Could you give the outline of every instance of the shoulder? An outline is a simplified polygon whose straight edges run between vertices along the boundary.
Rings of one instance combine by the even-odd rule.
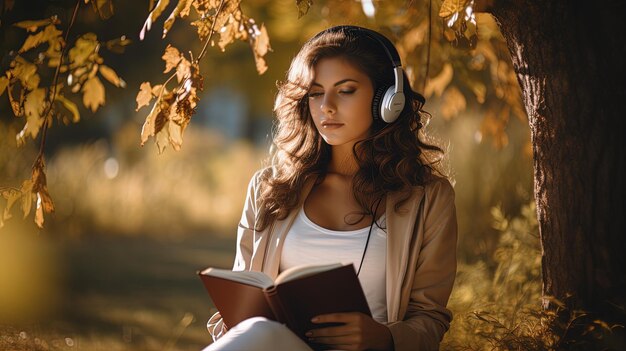
[[[430,174],[426,180],[424,186],[423,184],[425,195],[428,197],[435,197],[454,198],[455,194],[454,189],[449,179],[441,176]]]
[[[275,169],[271,166],[267,166],[256,171],[251,178],[250,183],[250,187],[255,189],[259,187],[259,183],[260,184],[264,181],[265,181],[271,177]]]
[[[425,180],[424,184],[413,186],[411,190],[411,195],[406,198],[409,202],[412,202],[416,205],[423,201],[427,209],[441,205],[446,206],[454,203],[455,193],[454,189],[448,178],[436,175],[429,175]]]

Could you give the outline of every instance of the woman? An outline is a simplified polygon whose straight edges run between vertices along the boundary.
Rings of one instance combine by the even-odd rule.
[[[350,350],[378,349],[385,350],[436,350],[451,321],[451,313],[446,307],[456,273],[456,239],[457,233],[453,190],[450,183],[435,169],[443,150],[423,141],[424,98],[412,90],[401,69],[398,54],[390,41],[379,33],[355,26],[338,26],[323,31],[308,41],[293,60],[285,82],[281,83],[274,108],[278,121],[275,133],[272,165],[256,173],[251,181],[238,233],[237,251],[233,270],[259,270],[274,278],[282,270],[301,264],[345,262],[353,263],[374,317],[358,313],[341,313],[318,316],[316,323],[338,322],[339,326],[311,330],[307,335],[312,343],[323,344],[330,348]],[[310,350],[307,345],[279,323],[257,318],[244,321],[228,332],[218,312],[209,320],[208,327],[215,341],[210,350],[251,349],[271,349]]]

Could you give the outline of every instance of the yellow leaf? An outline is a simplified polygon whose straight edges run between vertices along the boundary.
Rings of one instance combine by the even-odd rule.
[[[153,86],[151,92],[154,97],[159,97],[162,93],[166,93],[168,91],[163,91],[163,86],[162,84],[158,84],[158,85]]]
[[[1,96],[4,92],[9,83],[9,79],[5,76],[1,76],[3,77],[0,77],[0,94]]]
[[[151,86],[149,82],[143,82],[140,87],[140,90],[136,98],[137,105],[136,110],[137,111],[144,106],[150,105],[149,104],[152,99],[152,90]]]
[[[105,101],[105,92],[104,87],[98,77],[92,77],[86,81],[82,88],[83,96],[83,103],[85,107],[90,108],[94,113],[98,108],[99,106],[104,105]]]
[[[181,59],[179,63],[176,67],[176,72],[177,80],[179,83],[184,79],[190,75],[190,73],[191,63],[183,57],[181,55]]]
[[[264,74],[268,67],[266,63],[264,57],[268,51],[271,51],[268,34],[266,29],[264,25],[262,25],[260,30],[252,35],[254,44],[253,45],[253,49],[255,60],[257,70],[259,74]],[[256,29],[256,26],[253,27]]]
[[[114,85],[118,87],[124,88],[126,85],[125,81],[119,77],[115,71],[109,67],[105,65],[100,65],[99,67],[99,71],[102,76]]]
[[[125,49],[125,46],[129,45],[132,41],[128,39],[124,35],[119,38],[113,39],[106,42],[105,45],[108,50],[119,54],[123,53]]]
[[[3,220],[10,219],[12,216],[10,212],[12,207],[22,196],[22,192],[17,189],[10,188],[8,189],[2,190],[1,195],[7,200],[7,204],[4,210],[3,216],[0,219],[0,227],[2,227]]]
[[[55,25],[51,24],[47,26],[46,25],[45,29],[33,35],[28,36],[24,43],[22,47],[18,52],[22,53],[31,49],[45,42],[50,43],[60,39],[58,38],[62,35],[62,31],[58,30]]]
[[[40,27],[50,24],[56,24],[60,23],[56,16],[47,19],[39,20],[29,20],[23,21],[13,24],[13,26],[14,26],[25,29],[29,32],[34,32]]]
[[[312,0],[296,0],[296,6],[297,4],[299,15],[298,13],[298,18],[300,18],[308,13],[309,9],[313,4]]]
[[[458,12],[463,12],[471,0],[445,0],[442,4],[439,12],[439,16],[443,18],[450,16]]]
[[[40,228],[43,228],[44,218],[42,202],[41,197],[39,193],[37,193],[37,201],[35,215],[35,221],[36,225]]]
[[[72,115],[72,122],[76,123],[80,121],[80,116],[79,111],[75,103],[67,99],[63,96],[61,95],[57,95],[55,99],[57,101],[61,103]]]
[[[12,86],[8,86],[7,92],[9,100],[9,102],[15,116],[18,117],[22,116],[24,114],[24,110],[23,106],[25,97],[24,96],[25,89],[19,89],[19,93],[20,93],[19,99],[16,100],[13,96],[12,90]]]
[[[24,110],[27,120],[24,133],[26,135],[30,135],[34,139],[36,138],[41,127],[45,121],[43,114],[46,105],[45,101],[46,93],[43,88],[38,88],[26,95],[24,106]]]
[[[179,0],[177,5],[175,8],[166,20],[164,24],[163,34],[163,38],[165,38],[168,32],[171,28],[174,22],[176,17],[178,16],[182,18],[186,17],[189,13],[193,0]]]
[[[262,24],[259,32],[254,34],[253,37],[255,38],[254,47],[255,52],[259,55],[262,56],[266,55],[267,52],[271,50],[268,33],[266,27]]]
[[[441,96],[446,87],[448,86],[451,81],[453,77],[453,68],[450,63],[446,63],[439,74],[435,77],[428,80],[425,89],[425,96],[428,97],[432,96],[434,94],[437,96]]]
[[[86,62],[90,55],[96,52],[99,46],[99,41],[98,43],[97,36],[93,33],[86,33],[77,39],[74,46],[69,51],[69,56],[71,67],[75,67],[82,66]]]
[[[158,18],[166,8],[169,4],[169,0],[159,0],[156,6],[151,12],[146,20],[143,27],[140,32],[140,40],[143,40],[146,32],[150,30],[152,25]]]
[[[168,45],[162,58],[166,63],[166,67],[163,73],[167,73],[172,69],[177,66],[180,61],[182,58],[181,54],[180,54],[179,50],[169,44]]]
[[[181,150],[183,139],[183,134],[185,127],[178,124],[173,121],[170,121],[168,127],[169,141],[173,148],[177,151]]]
[[[40,78],[37,72],[37,66],[29,62],[20,56],[17,56],[11,63],[10,75],[18,78],[24,87],[29,90],[33,90],[39,86]]]
[[[175,95],[172,92],[166,93],[155,104],[152,110],[146,119],[142,127],[141,140],[141,145],[143,146],[150,136],[158,135],[164,128],[163,128],[168,119],[170,112],[171,105],[176,99]]]

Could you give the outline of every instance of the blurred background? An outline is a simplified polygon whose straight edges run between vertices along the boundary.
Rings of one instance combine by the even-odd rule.
[[[273,51],[265,56],[269,69],[259,76],[249,45],[238,41],[223,52],[213,46],[201,64],[205,87],[180,151],[169,148],[160,156],[152,139],[140,148],[141,127],[150,108],[136,110],[135,98],[142,81],[164,82],[162,54],[168,43],[197,54],[202,44],[188,23],[176,22],[166,40],[161,39],[161,22],[140,42],[137,36],[149,12],[148,1],[115,1],[115,16],[103,22],[91,8],[83,5],[73,29],[74,35],[91,31],[104,41],[125,35],[133,41],[122,55],[102,51],[105,62],[126,81],[126,89],[106,84],[106,104],[94,114],[81,106],[81,123],[50,127],[45,148],[48,188],[57,210],[46,217],[45,230],[38,229],[30,217],[24,219],[16,205],[0,233],[0,349],[171,350],[198,349],[211,342],[204,323],[215,310],[195,272],[208,266],[230,267],[234,256],[236,228],[250,176],[265,163],[269,148],[276,82],[283,79],[291,59],[305,40],[321,29],[343,21],[350,12],[350,23],[375,28],[382,22],[366,15],[366,6],[359,2],[315,3],[307,15],[298,20],[298,8],[293,1],[250,0],[241,5],[245,13],[267,27]],[[448,170],[455,185],[459,232],[459,273],[450,306],[456,317],[442,349],[453,348],[456,340],[475,341],[466,320],[474,310],[486,309],[514,325],[523,306],[540,303],[540,253],[532,195],[532,158],[527,120],[511,117],[505,126],[506,142],[496,142],[484,135],[485,107],[469,101],[457,114],[441,113],[450,103],[433,92],[425,107],[433,116],[427,130],[448,152]],[[16,187],[29,177],[39,144],[31,140],[18,149],[15,137],[25,122],[13,116],[6,96],[0,98],[0,187]],[[27,35],[11,23],[58,15],[63,27],[69,22],[74,1],[19,1],[1,18],[3,67],[6,71],[11,51],[19,47]],[[469,55],[458,48],[456,56]],[[450,45],[438,37],[439,45]],[[427,2],[417,2],[422,10]]]

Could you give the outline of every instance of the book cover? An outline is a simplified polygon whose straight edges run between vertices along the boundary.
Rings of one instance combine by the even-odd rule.
[[[353,265],[344,265],[337,265],[321,267],[321,271],[305,274],[293,274],[293,280],[288,276],[291,272],[285,271],[278,276],[276,285],[267,282],[267,275],[257,282],[237,278],[242,273],[252,275],[265,275],[261,272],[237,272],[218,270],[220,274],[214,274],[215,269],[208,269],[198,273],[214,304],[220,312],[226,326],[230,328],[249,317],[262,316],[283,323],[302,339],[308,341],[304,335],[307,330],[329,326],[329,324],[314,324],[309,320],[316,315],[341,312],[360,312],[372,316]]]

